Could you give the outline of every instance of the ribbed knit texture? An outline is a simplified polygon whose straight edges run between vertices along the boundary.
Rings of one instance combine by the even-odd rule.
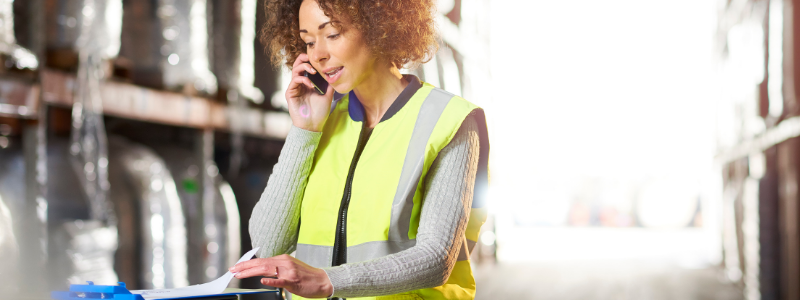
[[[258,257],[264,258],[294,252],[298,236],[301,203],[316,148],[323,133],[308,131],[292,126],[288,134],[277,164],[273,167],[273,171],[268,180],[267,185],[259,201],[254,208],[249,224],[249,230],[254,247],[261,247],[258,252]]]
[[[477,123],[468,116],[450,143],[440,151],[425,180],[423,203],[415,246],[404,251],[365,262],[351,263],[324,269],[331,280],[335,297],[363,297],[395,294],[425,288],[440,286],[446,282],[456,262],[464,236],[464,232],[468,221],[479,157],[479,140]],[[254,247],[262,247],[258,257],[269,257],[291,252],[296,246],[300,204],[315,150],[321,134],[294,128],[290,133],[265,191],[255,208],[250,223],[250,232]]]

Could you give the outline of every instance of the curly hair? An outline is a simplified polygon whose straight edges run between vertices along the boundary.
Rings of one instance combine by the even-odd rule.
[[[375,56],[399,67],[415,68],[431,59],[438,49],[434,19],[435,2],[431,0],[316,0],[325,15],[332,19],[348,19],[356,29],[362,33],[368,47]],[[260,33],[260,41],[264,44],[274,66],[280,66],[282,62],[291,69],[293,63],[299,55],[306,52],[306,44],[299,36],[299,10],[303,0],[265,0],[267,20]]]

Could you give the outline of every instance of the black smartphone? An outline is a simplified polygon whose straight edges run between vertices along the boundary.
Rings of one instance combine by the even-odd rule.
[[[303,72],[305,76],[310,79],[316,90],[320,95],[324,95],[326,92],[328,87],[328,83],[321,74],[320,74],[318,70],[315,74],[311,74],[307,72]]]

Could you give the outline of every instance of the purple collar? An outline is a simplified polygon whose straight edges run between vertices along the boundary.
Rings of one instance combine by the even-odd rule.
[[[416,76],[408,74],[402,75],[409,83],[395,100],[384,115],[380,122],[387,120],[393,116],[406,104],[422,85],[420,81]],[[348,112],[352,120],[358,122],[363,122],[365,119],[365,110],[359,99],[357,97],[353,90],[349,94]]]

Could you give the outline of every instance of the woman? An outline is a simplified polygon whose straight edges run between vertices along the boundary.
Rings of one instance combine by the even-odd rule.
[[[421,82],[414,75],[400,75],[399,67],[417,64],[437,51],[431,0],[395,1],[287,0],[267,3],[268,22],[262,36],[274,54],[272,63],[291,62],[292,80],[285,93],[293,125],[265,190],[250,219],[250,231],[254,247],[260,247],[259,258],[231,267],[237,278],[267,276],[260,281],[266,285],[284,288],[298,298],[343,297],[374,297],[390,299],[474,299],[475,287],[468,258],[486,214],[478,205],[485,182],[488,142],[482,110],[463,99]],[[314,73],[318,70],[330,84],[324,95],[318,94],[304,72]],[[296,258],[285,254],[296,250]]]

